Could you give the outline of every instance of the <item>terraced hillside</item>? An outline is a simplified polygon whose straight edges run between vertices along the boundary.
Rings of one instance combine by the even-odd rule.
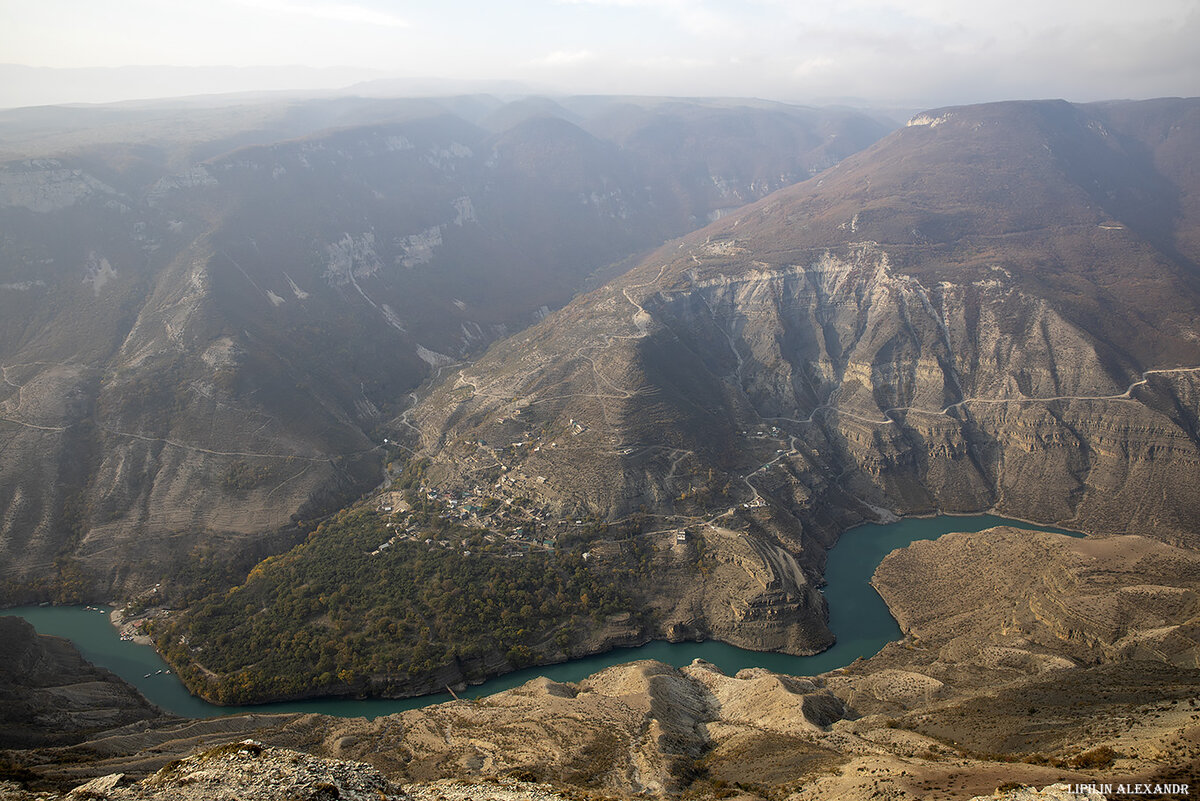
[[[400,484],[403,510],[363,505],[356,534],[328,525],[286,556],[263,563],[232,593],[222,589],[176,617],[159,642],[195,690],[218,698],[281,692],[412,694],[423,682],[472,679],[532,662],[550,662],[649,639],[717,639],[749,649],[810,653],[830,643],[821,585],[826,551],[849,525],[890,516],[989,510],[1096,534],[1135,533],[1194,550],[1198,541],[1200,340],[1194,230],[1199,220],[1189,146],[1200,133],[1195,100],[1132,104],[1014,103],[933,111],[840,165],[661,248],[628,273],[575,300],[537,325],[493,345],[480,360],[450,368],[391,431],[416,451]],[[509,558],[537,559],[544,591],[586,563],[588,587],[608,584],[621,599],[579,606],[526,589],[526,601],[499,601],[496,581],[477,593],[441,571],[411,603],[375,598],[353,578],[370,574],[367,586],[408,587],[413,566],[427,559],[465,574]],[[331,623],[353,633],[358,648],[345,678],[320,666]],[[283,690],[251,642],[272,642],[298,666],[284,674],[326,678]],[[429,643],[417,659],[396,652],[384,634],[357,631],[362,618]],[[445,611],[472,605],[493,639],[468,638]],[[272,610],[272,626],[245,609]]]
[[[985,510],[1096,532],[1135,532],[1194,547],[1200,518],[1199,331],[1200,187],[1193,156],[1200,134],[1200,103],[1191,99],[1078,106],[1062,102],[1010,103],[932,111],[830,170],[663,247],[626,275],[575,301],[534,328],[496,344],[482,360],[454,370],[412,414],[432,485],[491,488],[499,496],[528,498],[564,513],[620,520],[650,514],[659,530],[714,527],[737,530],[766,549],[781,547],[797,557],[808,585],[818,580],[825,550],[845,526],[882,516]]]

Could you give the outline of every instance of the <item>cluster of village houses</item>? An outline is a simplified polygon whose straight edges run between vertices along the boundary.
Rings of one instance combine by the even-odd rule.
[[[525,429],[524,439],[496,447],[481,439],[476,444],[491,456],[500,472],[494,485],[500,497],[477,486],[465,491],[439,489],[422,484],[417,491],[421,503],[427,511],[431,505],[437,507],[437,517],[456,523],[464,529],[475,529],[468,534],[442,535],[436,539],[428,535],[428,526],[414,519],[411,506],[400,491],[385,492],[378,496],[377,512],[388,517],[387,526],[396,532],[372,553],[382,553],[401,540],[423,543],[430,548],[461,549],[464,556],[484,555],[520,558],[535,551],[553,551],[561,534],[595,521],[580,519],[564,519],[524,499],[508,495],[529,479],[523,474],[512,474],[506,462],[516,449],[532,446],[532,452],[540,451],[543,446],[530,439],[531,431]],[[742,432],[761,439],[779,439],[782,433],[776,426],[768,431]],[[581,422],[570,419],[565,433],[576,436],[589,430]],[[676,546],[687,545],[689,537],[682,527],[672,532]],[[766,505],[757,497],[743,506],[748,508]],[[538,475],[530,479],[544,485],[546,477]],[[512,413],[514,421],[521,412],[517,410]],[[620,452],[628,454],[633,448],[625,448]],[[592,554],[586,551],[583,556],[586,560]],[[550,442],[547,447],[555,447],[558,442]]]
[[[423,525],[402,493],[395,490],[378,495],[376,511],[387,518],[386,527],[394,531],[393,536],[378,547],[371,555],[383,553],[399,541],[422,543],[429,548],[460,549],[464,556],[486,556],[518,559],[531,553],[554,551],[561,534],[596,522],[589,519],[563,519],[553,515],[545,508],[527,508],[524,502],[510,498],[498,499],[483,494],[478,490],[459,492],[421,486],[418,491],[427,515],[431,505],[439,518],[458,524],[453,535],[442,534],[436,539],[429,535],[428,525]],[[675,535],[676,544],[686,544],[689,536],[680,529]],[[586,561],[594,555],[591,550],[581,554]]]
[[[422,486],[417,490],[426,507],[435,506],[439,518],[455,522],[464,529],[475,529],[466,535],[461,534],[437,539],[428,536],[427,528],[414,519],[411,507],[401,492],[387,492],[379,495],[377,511],[388,518],[385,526],[396,531],[393,537],[381,545],[374,553],[381,553],[400,540],[420,542],[432,548],[460,548],[465,556],[484,554],[509,558],[520,558],[531,552],[554,550],[559,535],[574,526],[584,525],[584,520],[563,520],[552,516],[544,509],[527,510],[510,498],[499,501],[476,490],[468,492],[448,491]]]

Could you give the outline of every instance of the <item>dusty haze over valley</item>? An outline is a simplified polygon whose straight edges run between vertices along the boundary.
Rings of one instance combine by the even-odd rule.
[[[789,0],[546,0],[504,5],[470,0],[426,4],[393,0],[227,0],[165,4],[124,0],[99,6],[75,0],[45,0],[35,4],[7,2],[0,46],[0,107],[99,102],[247,91],[348,90],[353,94],[565,93],[751,97],[810,104],[846,103],[908,109],[1022,98],[1062,97],[1077,101],[1195,95],[1200,76],[1193,45],[1200,37],[1200,10],[1189,0],[1014,2],[1010,0],[859,0],[836,4]]]
[[[0,799],[422,798],[1065,799],[1189,797],[1200,785],[1200,66],[1192,53],[1200,15],[1193,2],[1015,4],[866,0],[828,9],[807,3],[646,0],[555,0],[514,6],[277,0],[99,6],[53,0],[6,8],[0,71],[0,686]],[[653,643],[663,662],[618,650]],[[824,653],[818,670],[794,658]]]

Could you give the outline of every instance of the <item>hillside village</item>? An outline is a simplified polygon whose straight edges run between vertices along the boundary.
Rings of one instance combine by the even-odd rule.
[[[499,500],[476,489],[468,492],[442,490],[422,484],[414,490],[384,492],[377,497],[376,512],[387,517],[386,527],[394,531],[393,537],[379,546],[375,553],[383,552],[401,539],[444,548],[462,548],[466,557],[477,553],[519,558],[532,550],[553,550],[559,535],[573,526],[577,528],[584,525],[583,519],[570,523],[564,520],[552,520],[547,509],[530,509],[510,498]],[[440,538],[430,537],[429,533],[438,533]],[[440,525],[430,526],[435,521],[440,521]]]
[[[484,556],[518,559],[535,552],[550,552],[560,547],[583,546],[591,548],[581,553],[585,560],[619,551],[621,542],[632,537],[655,536],[657,547],[684,547],[693,540],[698,529],[693,518],[656,516],[650,531],[649,516],[641,515],[615,523],[609,523],[587,514],[574,518],[562,518],[547,506],[497,487],[490,490],[477,486],[462,490],[439,488],[421,483],[414,487],[386,490],[369,501],[376,513],[386,518],[385,527],[394,534],[371,553],[377,556],[400,542],[422,543],[432,549],[461,550],[463,556]]]
[[[687,547],[706,525],[721,517],[725,528],[742,529],[767,512],[765,499],[756,491],[749,499],[718,510],[694,508],[675,514],[634,514],[619,521],[608,521],[585,511],[565,517],[529,494],[548,481],[544,475],[527,475],[520,470],[527,457],[546,448],[570,447],[569,439],[599,435],[577,419],[536,429],[533,421],[522,419],[521,408],[513,408],[490,427],[489,438],[462,442],[461,475],[478,481],[462,488],[424,481],[427,459],[411,460],[390,488],[369,499],[376,512],[387,517],[386,527],[395,533],[372,553],[379,554],[401,541],[423,543],[430,548],[459,549],[465,557],[484,555],[518,559],[533,552],[547,552],[566,544],[590,544],[593,550],[584,552],[584,559],[603,555],[606,550],[619,550],[621,541],[637,536],[655,535],[658,548]],[[764,425],[761,429],[738,432],[749,442],[787,444],[790,437],[777,426]],[[758,470],[774,465],[791,446],[763,452],[767,460]],[[615,443],[610,444],[623,456],[637,450],[637,446]]]

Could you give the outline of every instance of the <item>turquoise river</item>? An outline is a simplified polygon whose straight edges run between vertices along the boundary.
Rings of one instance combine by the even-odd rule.
[[[810,657],[748,651],[718,642],[686,643],[652,642],[637,648],[622,648],[556,665],[526,669],[498,677],[459,693],[459,697],[472,698],[515,687],[539,675],[563,682],[577,681],[610,665],[650,658],[681,667],[699,657],[713,663],[730,675],[751,666],[794,675],[813,675],[844,666],[858,658],[872,656],[885,644],[901,637],[900,629],[869,581],[880,561],[893,550],[917,540],[935,539],[951,531],[977,531],[1002,524],[1078,536],[1073,532],[990,516],[912,518],[889,524],[867,524],[847,531],[828,555],[825,592],[830,611],[830,627],[838,639],[834,647]],[[248,712],[313,712],[339,716],[374,718],[451,699],[448,694],[396,700],[380,699],[357,700],[322,699],[238,707],[214,706],[188,693],[152,648],[121,640],[106,616],[111,609],[48,606],[5,609],[2,614],[20,616],[32,623],[39,633],[69,638],[89,661],[108,669],[139,689],[150,701],[178,716],[200,718]]]

